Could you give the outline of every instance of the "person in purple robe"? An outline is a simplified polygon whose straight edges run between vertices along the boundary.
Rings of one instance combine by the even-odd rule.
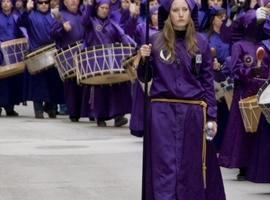
[[[149,140],[146,146],[146,153],[145,190],[146,200],[167,200],[186,199],[209,200],[226,200],[225,194],[220,170],[212,142],[206,140],[206,135],[205,126],[209,127],[207,133],[210,138],[214,137],[217,128],[216,123],[217,111],[213,81],[214,79],[212,61],[209,45],[206,38],[201,34],[196,32],[194,23],[192,17],[192,13],[197,4],[192,0],[173,0],[160,2],[169,14],[165,22],[162,30],[150,37],[150,43],[142,45],[133,64],[139,68],[137,70],[139,79],[144,82],[152,80],[149,97],[150,97],[149,113],[147,118],[149,127]],[[150,62],[147,68],[143,65],[143,59],[148,56]],[[144,80],[145,71],[148,70],[148,79]]]
[[[211,8],[216,6],[226,8],[226,3],[228,2],[221,0],[202,0],[201,3],[201,7],[198,13],[199,30],[202,31],[206,25],[206,24],[209,20],[210,17],[211,19]]]
[[[33,101],[34,110],[35,118],[44,118],[44,110],[50,118],[56,118],[57,106],[58,103],[63,103],[63,84],[60,78],[56,68],[52,67],[47,70],[42,72],[35,75],[30,75],[26,69],[25,74],[25,86],[24,90],[25,96],[25,100],[29,100]],[[26,28],[28,33],[29,39],[29,51],[32,52],[42,47],[54,43],[50,35],[51,27],[54,20],[50,12],[49,1],[47,0],[38,0],[34,2],[32,0],[28,0],[26,7],[26,11],[22,14],[18,20],[18,24]]]
[[[120,24],[120,21],[123,13],[127,12],[125,11],[129,12],[130,2],[129,0],[121,0],[121,5],[119,9],[115,10],[113,10],[110,14],[110,19],[114,20],[116,23]]]
[[[81,23],[81,18],[82,14],[79,9],[80,1],[78,0],[72,1],[74,0],[64,0],[63,3],[62,8],[59,13],[57,18],[52,25],[51,30],[51,34],[55,41],[58,48],[62,48],[64,49],[68,47],[68,45],[72,45],[78,42],[83,40],[84,28]],[[64,87],[65,101],[67,105],[69,117],[72,122],[78,122],[81,115],[82,90],[82,86],[78,86],[76,78],[72,78],[64,81]]]
[[[231,62],[232,74],[234,81],[234,93],[230,113],[221,148],[219,158],[219,162],[221,166],[229,168],[239,168],[240,170],[237,176],[237,180],[245,180],[246,170],[249,165],[254,142],[257,134],[246,133],[239,108],[239,101],[244,98],[257,94],[259,87],[264,83],[263,79],[268,77],[268,69],[267,58],[264,58],[264,61],[261,67],[261,72],[257,71],[256,52],[257,48],[262,45],[261,40],[265,38],[263,31],[262,24],[258,24],[256,19],[255,10],[250,10],[243,14],[239,19],[245,29],[244,28],[243,39],[233,44],[231,54]]]
[[[270,183],[270,171],[269,173],[270,165],[270,136],[269,132],[270,128],[270,123],[266,121],[265,117],[262,113],[258,127],[257,135],[254,144],[248,168],[247,167],[246,178],[248,180],[257,183]],[[257,22],[261,22],[261,23],[265,20],[263,28],[269,39],[270,34],[269,29],[269,12],[270,0],[264,0],[264,6],[259,10],[258,8],[256,11]],[[270,54],[270,40],[268,39],[262,41],[262,46],[266,52],[266,58],[268,58],[265,63],[268,63],[268,68],[270,62],[269,58]],[[268,75],[268,80],[270,80],[270,70],[268,70],[269,74]]]
[[[128,121],[124,116],[126,113],[130,113],[131,109],[131,87],[129,82],[126,82],[117,84],[94,86],[88,86],[88,90],[84,90],[83,101],[83,106],[82,110],[85,112],[88,112],[89,117],[97,118],[97,126],[106,126],[105,120],[113,118],[115,119],[115,126],[117,127],[125,125]],[[108,18],[109,14],[110,4],[110,0],[99,0],[93,5],[86,8],[82,19],[82,23],[85,27],[86,32],[85,33],[84,43],[86,47],[98,45],[102,44],[106,45],[114,43],[135,44],[133,40],[127,35],[124,32],[116,23]]]
[[[20,74],[15,76],[6,78],[0,79],[0,107],[4,108],[7,116],[18,116],[18,114],[14,109],[14,105],[19,103],[22,102],[23,98],[23,92],[22,94],[23,89],[22,85],[23,81],[23,76]],[[13,8],[13,2],[10,0],[1,0],[0,3],[1,3],[0,22],[0,41],[3,42],[23,37],[22,33],[16,23],[17,18],[15,12]],[[5,66],[6,64],[5,60],[4,59],[2,65]],[[14,60],[10,60],[10,62],[14,62]]]
[[[226,16],[226,10],[223,8],[218,6],[214,6],[210,8],[208,20],[202,28],[205,32],[205,34],[209,41],[210,48],[216,49],[214,53],[217,55],[212,55],[213,59],[214,74],[215,84],[215,88],[217,103],[218,112],[217,117],[218,129],[217,134],[214,140],[215,146],[219,152],[222,140],[225,130],[228,118],[229,112],[224,96],[220,97],[218,94],[222,93],[222,90],[227,88],[234,89],[232,84],[229,85],[227,81],[230,75],[230,71],[225,63],[230,55],[229,49],[229,45],[223,42],[220,37],[220,28],[223,20]]]

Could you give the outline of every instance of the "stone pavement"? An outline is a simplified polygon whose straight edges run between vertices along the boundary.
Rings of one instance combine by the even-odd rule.
[[[98,128],[95,123],[88,122],[85,118],[79,123],[72,123],[65,117],[60,117],[54,120],[49,119],[39,120],[33,118],[32,108],[30,102],[27,107],[23,106],[15,107],[21,116],[17,118],[12,118],[0,117],[0,200],[140,200],[142,147],[142,140],[129,135],[128,127],[117,128],[113,127],[109,128]],[[256,184],[248,182],[241,182],[235,181],[237,170],[222,169],[226,192],[227,196],[227,200],[270,200],[270,184]],[[112,126],[114,122],[110,121],[109,125]]]

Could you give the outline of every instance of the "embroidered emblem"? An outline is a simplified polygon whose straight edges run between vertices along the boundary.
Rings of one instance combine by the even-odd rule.
[[[162,49],[160,51],[160,57],[163,61],[168,62],[169,62],[171,57],[171,53],[168,53],[166,50]]]
[[[250,55],[245,55],[244,58],[244,64],[249,67],[251,67],[252,63],[253,65],[254,60],[252,56]]]
[[[196,64],[201,64],[202,62],[202,55],[200,54],[196,54],[196,61],[195,59]]]
[[[102,26],[101,25],[97,25],[95,28],[96,31],[100,32],[102,30]]]

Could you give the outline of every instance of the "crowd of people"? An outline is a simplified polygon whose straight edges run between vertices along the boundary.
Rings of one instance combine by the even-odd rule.
[[[59,113],[67,113],[71,122],[77,122],[83,117],[96,121],[98,127],[107,127],[106,120],[114,119],[114,126],[119,127],[129,123],[126,114],[131,113],[130,124],[131,134],[140,137],[144,136],[144,120],[147,120],[149,139],[147,144],[146,169],[146,200],[175,200],[179,199],[220,200],[226,199],[219,166],[239,169],[237,180],[246,180],[258,183],[270,183],[270,116],[260,115],[256,130],[250,133],[246,129],[239,106],[239,101],[257,94],[259,90],[270,78],[270,0],[238,0],[234,1],[216,0],[201,1],[187,0],[149,0],[149,21],[147,21],[145,9],[148,3],[140,0],[27,0],[1,0],[0,25],[0,41],[4,42],[24,37],[28,39],[29,53],[55,42],[57,49],[64,48],[81,40],[83,48],[118,43],[136,45],[137,52],[134,56],[132,67],[137,73],[137,80],[105,85],[92,85],[78,84],[75,77],[62,81],[56,68],[53,67],[34,75],[30,74],[26,68],[23,73],[10,77],[0,79],[0,114],[4,115],[2,107],[8,116],[16,117],[20,115],[15,110],[15,105],[29,101],[33,101],[34,118],[44,119],[44,111],[51,118],[56,118]],[[144,118],[144,91],[142,86],[147,83],[151,86],[148,95],[148,115]],[[264,51],[263,58],[258,59],[257,50],[261,46]],[[150,40],[146,41],[146,23],[149,23]],[[6,65],[5,58],[1,52],[0,62],[2,67]],[[213,141],[205,140],[211,128],[210,138],[214,137]],[[223,93],[231,93],[229,101]],[[148,57],[150,62],[145,66],[145,62]],[[206,128],[211,123],[211,127]]]

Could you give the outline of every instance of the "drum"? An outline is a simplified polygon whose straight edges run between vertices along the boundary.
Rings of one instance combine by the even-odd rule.
[[[257,96],[258,104],[266,118],[267,121],[270,125],[270,80],[269,80],[265,82],[259,90],[257,94]]]
[[[234,86],[232,82],[231,83],[229,78],[226,79],[226,80],[222,82],[218,82],[214,81],[214,83],[215,97],[217,101],[222,101],[222,99],[225,99],[225,101],[229,110],[230,110],[231,105],[232,101]]]
[[[76,53],[81,49],[82,45],[82,43],[81,42],[77,42],[74,44],[70,45],[66,48],[59,49],[55,56],[55,60],[56,66],[58,70],[60,76],[62,80],[65,80],[74,77],[76,77],[76,68],[74,60],[75,56]]]
[[[23,72],[25,68],[24,57],[27,51],[28,47],[28,42],[26,38],[18,38],[20,39],[16,39],[7,41],[1,43],[1,49],[3,56],[3,63],[0,67],[0,79],[5,78],[13,76],[19,74]]]
[[[130,79],[128,75],[125,71],[123,67],[121,62],[127,57],[132,55],[135,51],[135,47],[131,45],[126,45],[117,43],[115,44],[104,45],[98,46],[93,46],[80,51],[76,57],[75,61],[77,69],[77,78],[79,83],[86,84],[96,85],[111,84],[129,81]]]
[[[257,100],[256,95],[239,100],[239,106],[242,118],[244,125],[246,133],[247,132],[253,133],[257,131],[258,126],[261,114],[261,110],[258,104]]]
[[[35,51],[31,52],[31,53],[26,55],[26,59],[25,62],[29,73],[33,75],[41,72],[55,65],[54,57],[57,51],[55,47],[55,44],[51,44],[44,47],[40,48]]]

